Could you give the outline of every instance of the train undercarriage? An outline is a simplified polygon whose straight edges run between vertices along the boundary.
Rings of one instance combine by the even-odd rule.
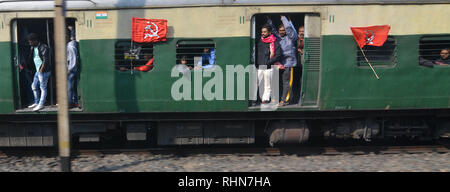
[[[300,120],[297,111],[289,114],[264,112],[264,113],[194,113],[180,115],[179,113],[154,114],[84,114],[72,114],[71,125],[72,144],[77,146],[102,145],[112,145],[117,147],[135,144],[145,147],[156,146],[216,145],[239,144],[260,144],[273,146],[286,144],[299,145],[305,144],[313,140],[351,140],[368,142],[386,140],[404,139],[422,141],[428,141],[440,139],[448,139],[450,135],[450,119],[447,114],[434,111],[431,115],[427,109],[426,113],[407,114],[403,113],[388,113],[383,116],[375,116],[374,112],[367,112],[363,114],[356,112],[315,112],[305,113]],[[57,134],[56,115],[34,115],[16,115],[0,117],[0,147],[57,147]],[[328,114],[339,114],[334,116]]]

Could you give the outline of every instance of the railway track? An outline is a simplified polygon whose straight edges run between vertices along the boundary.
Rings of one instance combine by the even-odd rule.
[[[425,146],[345,146],[333,147],[329,146],[323,147],[276,147],[272,148],[264,147],[236,147],[192,148],[156,148],[134,149],[78,149],[72,150],[72,157],[80,157],[96,155],[121,154],[139,154],[146,155],[169,154],[180,156],[185,156],[198,154],[229,155],[231,154],[244,156],[259,155],[275,156],[286,155],[299,155],[303,156],[312,155],[339,155],[344,154],[361,155],[373,153],[376,154],[404,154],[427,153],[446,153],[450,152],[450,146],[446,145],[429,145]],[[54,149],[50,149],[10,149],[4,150],[0,149],[0,157],[17,156],[58,156],[58,151]]]

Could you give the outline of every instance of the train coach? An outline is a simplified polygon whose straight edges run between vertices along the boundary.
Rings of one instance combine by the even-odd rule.
[[[450,81],[450,65],[421,65],[421,61],[439,57],[440,49],[450,48],[450,26],[447,19],[450,2],[441,0],[417,0],[407,1],[385,0],[285,0],[281,1],[217,0],[204,1],[198,0],[172,2],[159,0],[112,0],[92,0],[86,1],[68,0],[66,12],[66,23],[74,27],[80,61],[78,89],[79,107],[71,109],[71,132],[73,143],[106,143],[113,140],[117,144],[138,143],[161,146],[215,144],[251,144],[260,142],[273,144],[292,143],[302,144],[315,137],[364,140],[368,141],[391,138],[403,138],[424,140],[450,137],[450,90],[447,85]],[[30,33],[38,33],[42,42],[53,48],[53,1],[0,1],[0,147],[56,146],[56,108],[55,73],[50,76],[46,107],[37,113],[27,109],[27,87],[24,74],[19,66],[23,63],[28,47],[26,36]],[[254,65],[256,44],[260,38],[260,30],[268,17],[278,24],[281,15],[288,16],[297,31],[301,25],[305,30],[304,52],[301,63],[292,73],[291,105],[277,107],[251,106],[249,99],[249,74],[239,75],[242,70]],[[167,19],[167,41],[149,44],[140,44],[131,42],[132,18]],[[382,47],[367,46],[360,50],[349,27],[361,27],[374,25],[390,25],[389,37]],[[181,86],[182,77],[175,67],[185,55],[188,65],[194,65],[204,49],[215,49],[215,65],[222,73],[203,70],[190,70],[191,79]],[[145,55],[153,55],[153,69],[147,71],[133,71],[133,66],[146,65]],[[370,61],[379,78],[375,78],[366,58]]]

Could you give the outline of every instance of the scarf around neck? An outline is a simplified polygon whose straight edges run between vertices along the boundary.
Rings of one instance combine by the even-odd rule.
[[[261,41],[263,41],[265,43],[270,43],[270,58],[273,58],[275,55],[275,51],[274,42],[276,41],[276,37],[272,34],[271,35],[265,38],[261,36]]]

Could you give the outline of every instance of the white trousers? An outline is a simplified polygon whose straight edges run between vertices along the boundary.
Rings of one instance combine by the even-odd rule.
[[[270,103],[271,91],[272,77],[272,73],[273,69],[258,69],[257,81],[259,88],[259,94],[261,98],[262,101],[269,101]],[[263,88],[265,89],[260,89]]]

